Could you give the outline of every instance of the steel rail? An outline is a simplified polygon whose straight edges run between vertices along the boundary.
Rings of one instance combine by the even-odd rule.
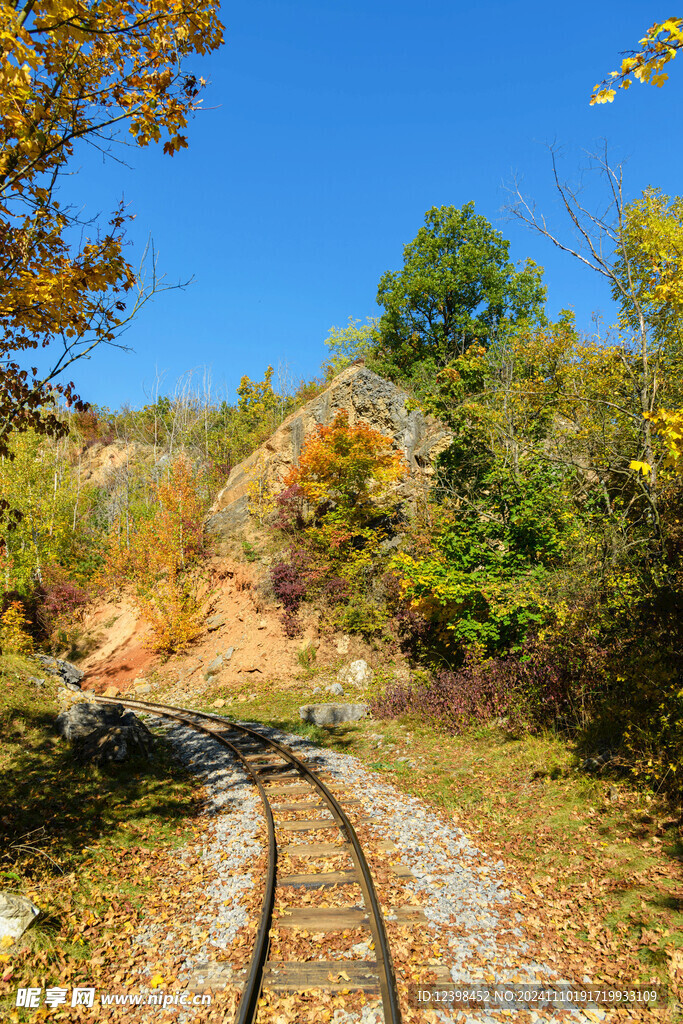
[[[351,846],[352,857],[359,874],[358,880],[369,915],[369,923],[375,946],[381,957],[377,961],[385,1024],[401,1024],[401,1014],[395,975],[384,921],[368,863],[353,825],[337,799],[318,776],[289,749],[257,730],[241,724],[229,721],[224,717],[191,709],[125,698],[103,697],[93,694],[95,700],[105,703],[117,703],[152,714],[156,713],[175,720],[213,736],[234,752],[257,784],[268,822],[269,840],[269,864],[263,903],[262,917],[251,962],[248,980],[240,1002],[236,1024],[253,1024],[262,985],[262,975],[268,951],[269,935],[274,897],[277,856],[273,817],[268,796],[262,782],[240,751],[217,731],[189,720],[182,716],[197,716],[222,725],[224,731],[236,731],[254,738],[273,749],[296,768],[319,792],[325,801],[340,829],[345,832]]]
[[[185,717],[186,714],[208,718],[210,717],[199,712],[162,705],[156,705],[122,699],[101,697],[93,694],[94,699],[102,703],[118,703],[124,705],[145,706],[146,710],[156,709],[155,713],[171,719],[210,736],[232,751],[241,762],[258,789],[266,818],[268,837],[268,863],[260,921],[245,986],[240,999],[235,1024],[252,1024],[256,1019],[258,1001],[261,993],[263,969],[268,955],[276,879],[277,847],[273,814],[265,788],[259,777],[239,749],[217,730],[202,725]],[[236,731],[224,718],[221,722],[225,731]],[[215,720],[219,716],[211,716],[210,720]]]

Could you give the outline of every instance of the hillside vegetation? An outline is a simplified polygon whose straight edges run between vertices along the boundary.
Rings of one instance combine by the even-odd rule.
[[[68,436],[51,438],[27,430],[12,436],[10,456],[0,461],[0,487],[10,510],[2,522],[1,569],[5,585],[0,625],[3,648],[25,654],[36,644],[76,657],[85,650],[78,610],[113,586],[126,588],[151,626],[152,645],[163,656],[184,649],[199,635],[208,593],[207,540],[201,528],[210,502],[234,465],[257,448],[291,411],[318,392],[330,377],[357,359],[402,386],[422,408],[442,418],[455,440],[434,466],[434,488],[410,510],[397,496],[396,484],[407,469],[383,435],[342,415],[306,439],[298,467],[271,493],[254,482],[252,510],[266,540],[258,551],[246,537],[242,555],[257,561],[263,592],[280,603],[287,633],[298,635],[301,609],[312,603],[330,628],[365,637],[389,660],[400,651],[412,661],[412,677],[388,681],[375,700],[375,715],[393,717],[416,712],[452,734],[496,719],[517,736],[551,727],[635,782],[679,800],[683,742],[680,420],[682,382],[679,293],[669,284],[671,256],[662,242],[657,264],[651,238],[680,230],[680,203],[651,192],[623,211],[621,245],[612,263],[621,322],[604,338],[579,333],[570,312],[548,321],[541,269],[528,261],[520,271],[509,260],[508,244],[470,205],[430,210],[416,239],[405,248],[403,270],[383,276],[377,297],[385,312],[376,321],[333,329],[328,340],[331,355],[320,379],[291,389],[276,383],[270,366],[259,383],[243,377],[232,405],[188,384],[138,410],[61,412]]]

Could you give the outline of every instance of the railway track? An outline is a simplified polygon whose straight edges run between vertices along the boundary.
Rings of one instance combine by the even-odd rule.
[[[127,708],[168,718],[214,738],[236,756],[257,788],[262,801],[268,833],[268,863],[261,914],[251,960],[237,1012],[236,1024],[254,1024],[259,1000],[263,988],[291,992],[330,987],[329,979],[344,971],[346,988],[380,995],[386,1024],[400,1024],[401,1016],[395,976],[385,924],[368,863],[351,820],[322,778],[291,750],[254,729],[208,713],[132,699],[92,696],[98,702],[121,704]],[[354,960],[287,962],[269,960],[270,933],[277,886],[329,887],[348,884],[360,886],[364,907],[332,908],[293,908],[287,916],[289,926],[319,931],[332,931],[363,926],[372,932],[376,961]],[[320,857],[339,854],[350,856],[353,866],[351,871],[316,872],[278,877],[278,838],[286,851],[300,857]],[[325,829],[341,835],[342,843],[286,843],[286,839]],[[273,812],[304,812],[308,817],[276,821]],[[274,796],[294,802],[273,804]],[[315,803],[304,799],[314,795]]]

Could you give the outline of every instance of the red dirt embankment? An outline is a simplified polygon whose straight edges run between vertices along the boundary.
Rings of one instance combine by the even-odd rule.
[[[131,600],[125,598],[98,603],[86,617],[85,628],[97,646],[80,664],[85,673],[82,686],[99,694],[114,686],[122,694],[134,688],[135,682],[153,675],[160,684],[188,680],[188,689],[196,692],[197,684],[204,683],[204,670],[219,653],[224,655],[232,647],[233,653],[220,670],[220,682],[234,686],[242,683],[247,688],[254,675],[278,678],[280,686],[286,686],[300,669],[296,654],[309,642],[333,658],[336,652],[333,638],[320,639],[316,614],[303,623],[303,634],[292,640],[284,634],[278,606],[267,606],[256,589],[254,577],[244,565],[218,558],[211,561],[212,594],[205,608],[205,620],[220,618],[221,624],[205,630],[185,653],[166,659],[150,650],[150,631]]]

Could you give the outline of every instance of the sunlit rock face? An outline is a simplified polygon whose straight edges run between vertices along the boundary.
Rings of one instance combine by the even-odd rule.
[[[287,473],[297,462],[306,436],[318,426],[330,424],[339,410],[347,411],[350,424],[362,420],[391,439],[394,447],[406,458],[408,473],[397,489],[403,498],[409,499],[428,488],[433,471],[432,464],[437,455],[450,445],[452,436],[446,426],[437,419],[418,410],[407,408],[409,396],[394,384],[380,377],[362,365],[354,365],[337,376],[326,390],[288,417],[261,447],[233,469],[210,511],[206,526],[207,532],[218,537],[230,535],[244,526],[249,518],[249,489],[255,480],[261,481],[277,492]]]

